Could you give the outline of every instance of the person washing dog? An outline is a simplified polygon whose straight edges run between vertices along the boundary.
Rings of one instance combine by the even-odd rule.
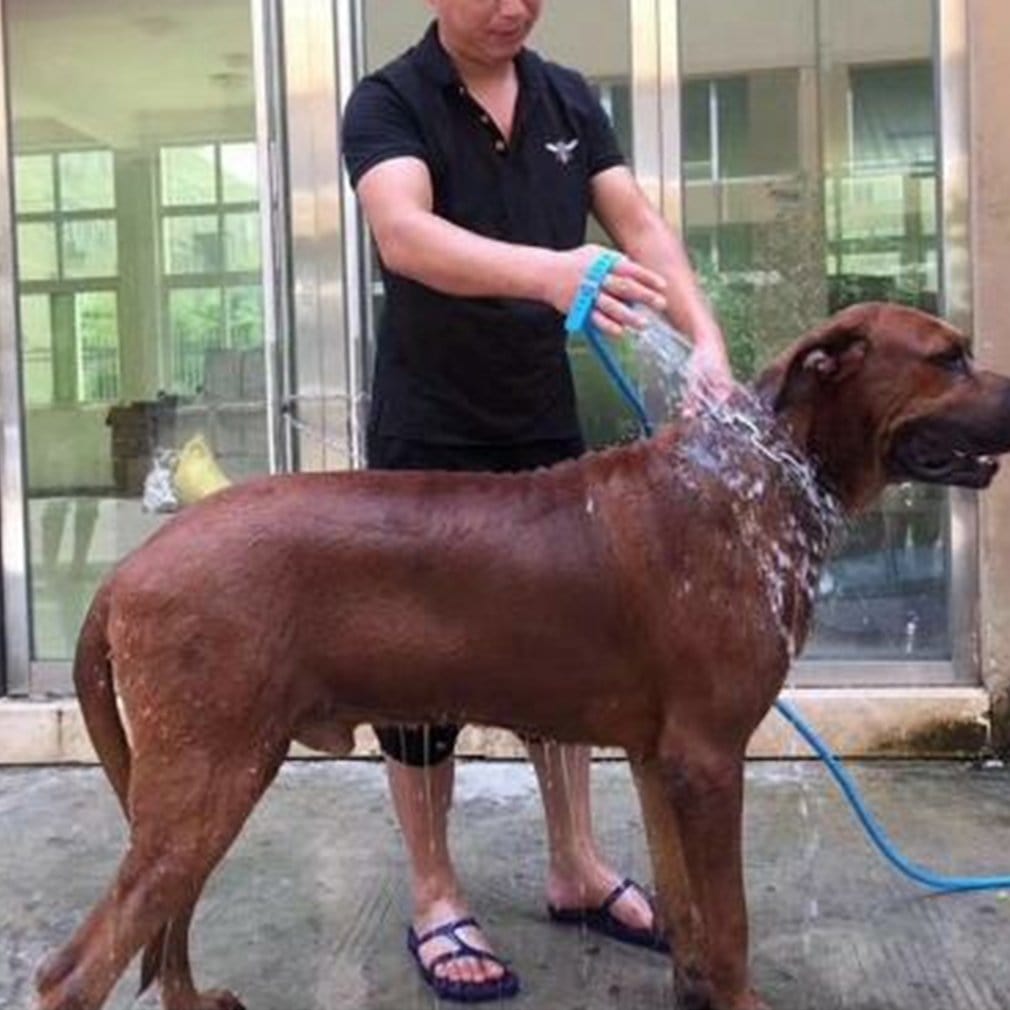
[[[543,0],[429,0],[435,19],[418,45],[359,83],[346,106],[342,130],[346,166],[379,252],[387,302],[379,329],[367,442],[368,468],[515,471],[553,464],[584,452],[565,344],[564,319],[587,269],[603,250],[584,241],[591,212],[624,256],[603,285],[591,322],[611,337],[640,322],[628,305],[639,302],[665,311],[674,325],[694,338],[694,379],[718,394],[733,382],[721,332],[693,276],[681,243],[637,186],[596,97],[580,74],[542,59],[524,46],[543,9]],[[513,995],[519,979],[494,953],[468,906],[446,842],[457,725],[375,727],[387,764],[393,802],[409,856],[414,911],[408,942],[426,982],[442,997],[470,1001]],[[549,850],[546,900],[553,919],[585,923],[622,941],[662,947],[650,902],[638,886],[620,877],[599,852],[591,832],[588,748],[526,741],[544,802]]]

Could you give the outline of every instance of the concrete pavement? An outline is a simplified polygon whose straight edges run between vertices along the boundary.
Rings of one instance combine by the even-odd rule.
[[[746,832],[754,975],[775,1010],[1010,1010],[1010,896],[1000,893],[930,896],[895,875],[871,850],[821,767],[811,762],[753,762],[748,769]],[[407,902],[404,860],[392,823],[381,765],[369,761],[289,762],[208,886],[195,929],[194,962],[200,984],[233,988],[251,1010],[399,1010],[434,1006],[403,949]],[[484,928],[523,979],[515,1010],[636,1010],[670,1006],[669,970],[663,958],[548,923],[540,896],[545,864],[542,821],[532,773],[525,763],[480,761],[460,764],[453,832],[459,869]],[[61,767],[0,770],[0,1007],[18,1010],[31,1006],[30,976],[43,954],[65,939],[109,879],[123,849],[125,830],[111,793],[98,769]],[[1010,873],[1010,772],[947,762],[877,762],[854,766],[871,803],[910,856],[941,871]],[[627,768],[620,762],[597,762],[593,779],[598,835],[615,864],[647,881],[644,843]],[[109,1002],[115,1010],[135,1005],[136,966]],[[150,995],[139,1006],[158,1005]]]

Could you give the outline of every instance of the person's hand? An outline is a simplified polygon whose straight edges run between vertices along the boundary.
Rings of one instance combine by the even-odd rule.
[[[685,399],[685,409],[690,413],[725,402],[734,390],[735,384],[728,358],[724,340],[718,328],[714,325],[695,335],[694,349],[688,364],[688,382]]]
[[[646,322],[630,307],[634,303],[642,303],[660,312],[665,308],[665,281],[662,276],[622,255],[603,282],[590,319],[593,325],[604,334],[615,338],[622,336],[626,329],[640,329]],[[591,265],[608,250],[598,245],[588,244],[572,250],[556,253],[556,266],[545,280],[547,301],[562,314],[567,314]]]

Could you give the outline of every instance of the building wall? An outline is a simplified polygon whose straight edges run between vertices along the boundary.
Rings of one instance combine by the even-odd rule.
[[[1007,62],[1007,41],[1010,37],[1010,5],[1004,0],[970,0],[969,55],[971,97],[972,251],[974,266],[974,321],[976,354],[983,365],[1010,374],[1010,286],[1007,281],[1010,264],[1010,130],[1010,67]],[[981,501],[980,544],[981,569],[980,626],[983,677],[993,699],[995,743],[1003,750],[1010,750],[1010,564],[1010,525],[1006,518],[1010,511],[1010,471],[1004,469]]]

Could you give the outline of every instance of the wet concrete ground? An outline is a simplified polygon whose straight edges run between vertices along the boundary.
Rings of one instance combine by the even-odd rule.
[[[774,763],[749,765],[746,825],[753,968],[757,984],[776,1010],[1010,1010],[1010,894],[995,893],[931,896],[899,877],[873,853],[824,771],[814,763]],[[381,765],[368,762],[288,763],[209,885],[195,926],[194,961],[200,984],[233,988],[250,1010],[407,1010],[433,1006],[403,948],[407,895],[403,858],[392,823]],[[543,907],[544,844],[539,802],[531,772],[523,763],[476,762],[460,766],[453,831],[459,869],[486,930],[522,978],[523,992],[513,1006],[557,1010],[636,1009],[670,1007],[669,969],[663,958],[548,923]],[[107,882],[125,845],[123,824],[109,788],[97,768],[0,770],[0,1008],[31,1007],[30,977],[41,956],[65,939]],[[910,857],[944,872],[1010,874],[1010,772],[951,763],[879,763],[854,766],[868,799]],[[628,769],[618,762],[594,767],[594,797],[598,834],[614,862],[645,881],[649,875]],[[136,965],[108,1003],[117,1010],[134,1005]],[[158,1005],[149,995],[139,1005]]]

